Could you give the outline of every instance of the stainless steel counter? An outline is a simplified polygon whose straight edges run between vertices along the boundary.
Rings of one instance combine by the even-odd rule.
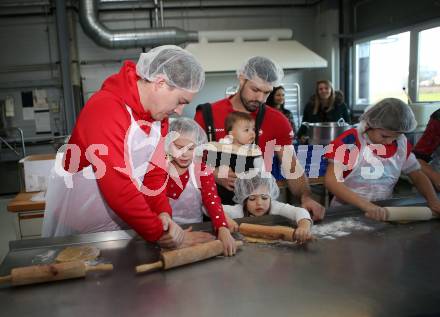
[[[0,268],[0,275],[7,275],[11,268],[48,260],[48,251],[55,251],[72,244],[92,244],[101,249],[102,258],[113,263],[115,268],[112,273],[91,273],[84,279],[12,288],[6,287],[0,289],[0,316],[173,316],[262,316],[266,317],[285,316],[431,316],[440,314],[440,221],[406,224],[394,224],[378,223],[361,217],[360,213],[348,207],[329,210],[325,221],[317,226],[340,220],[344,217],[359,217],[361,222],[375,229],[371,231],[355,231],[350,235],[333,240],[322,239],[306,246],[279,245],[275,246],[246,244],[236,256],[231,258],[217,258],[175,269],[136,276],[133,269],[136,265],[155,261],[159,254],[158,248],[132,236],[130,230],[59,238],[16,241],[10,244],[11,249]],[[266,224],[287,224],[283,218],[269,216],[258,218],[249,218],[248,221]],[[385,202],[386,205],[422,204],[420,199]],[[197,227],[207,230],[210,225],[204,224]]]

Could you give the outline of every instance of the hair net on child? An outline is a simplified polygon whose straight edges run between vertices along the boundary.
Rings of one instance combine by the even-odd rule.
[[[168,153],[169,147],[172,141],[173,141],[182,134],[183,137],[188,136],[192,140],[193,140],[195,145],[198,146],[207,143],[207,137],[205,132],[200,126],[197,122],[192,119],[184,117],[180,117],[176,119],[174,119],[170,122],[169,129],[165,142],[165,148]]]
[[[201,65],[191,53],[175,45],[164,45],[152,49],[146,53],[141,53],[141,54],[136,66],[136,71],[138,76],[149,81],[154,81],[156,78],[160,77],[164,78],[169,85],[178,88],[191,92],[198,92],[202,87],[204,83],[205,77],[204,71]]]
[[[284,73],[281,67],[271,60],[265,57],[259,56],[255,56],[248,59],[237,71],[237,76],[243,75],[246,79],[255,81],[258,78],[263,81],[275,87],[280,85],[282,80],[284,76]]]
[[[370,128],[378,128],[404,133],[410,132],[416,128],[417,124],[413,112],[409,106],[401,100],[394,98],[387,98],[382,100],[370,108],[367,108],[364,114],[360,117],[360,121],[364,121]]]
[[[255,176],[250,178],[246,177],[238,177],[235,182],[234,193],[235,195],[233,199],[236,203],[243,204],[246,199],[256,190],[261,186],[265,187],[267,190],[267,194],[273,199],[277,199],[279,195],[279,188],[273,176],[269,173],[257,173]]]

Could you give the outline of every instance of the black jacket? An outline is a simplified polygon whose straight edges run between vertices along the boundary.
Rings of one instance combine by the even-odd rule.
[[[351,123],[347,105],[344,102],[342,94],[339,92],[335,92],[335,102],[334,107],[331,111],[327,112],[323,111],[319,111],[317,114],[313,114],[314,106],[314,94],[304,108],[303,117],[302,121],[311,123],[320,122],[337,122],[342,117],[346,123]],[[305,125],[301,125],[298,131],[297,136],[299,138],[307,134],[307,128]]]

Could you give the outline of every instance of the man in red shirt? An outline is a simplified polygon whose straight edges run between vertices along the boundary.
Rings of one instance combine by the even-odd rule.
[[[215,128],[215,140],[225,137],[224,123],[228,114],[234,111],[239,111],[251,114],[258,121],[258,112],[264,107],[264,116],[258,131],[258,143],[264,155],[266,170],[270,170],[274,152],[282,163],[283,156],[286,160],[282,165],[290,191],[301,199],[302,206],[311,212],[315,220],[323,219],[325,211],[324,207],[312,199],[308,181],[303,169],[296,157],[292,143],[293,133],[291,125],[282,113],[270,107],[263,105],[274,86],[278,86],[284,75],[281,68],[268,58],[257,56],[247,60],[237,72],[239,83],[239,91],[231,97],[220,100],[212,104],[213,123]],[[233,191],[236,174],[230,169],[227,177],[219,177],[217,168],[215,174],[217,184],[229,191]],[[205,122],[201,109],[195,113],[195,120],[206,130]]]
[[[46,199],[46,209],[43,227],[43,236],[58,236],[132,228],[147,241],[157,242],[165,247],[176,247],[182,243],[186,234],[171,218],[171,210],[163,185],[166,181],[166,169],[154,168],[164,161],[165,156],[163,139],[168,131],[168,116],[173,113],[181,114],[185,105],[191,101],[196,92],[200,90],[204,82],[204,72],[199,62],[188,52],[176,46],[169,45],[155,48],[146,53],[142,53],[137,64],[130,61],[125,62],[120,71],[106,79],[101,89],[91,97],[80,114],[64,152],[57,153],[57,165],[50,177]]]
[[[440,109],[437,109],[431,116],[425,131],[420,139],[416,145],[413,151],[419,162],[421,164],[422,170],[428,177],[430,179],[437,191],[440,191]]]

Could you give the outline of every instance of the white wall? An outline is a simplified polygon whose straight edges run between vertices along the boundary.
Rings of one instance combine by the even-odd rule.
[[[288,81],[297,81],[302,87],[303,105],[313,91],[315,81],[320,78],[331,78],[334,82],[338,77],[338,59],[337,42],[334,36],[337,32],[337,12],[325,10],[323,5],[306,8],[298,7],[284,8],[193,9],[171,10],[164,12],[166,26],[174,26],[189,30],[213,30],[271,28],[291,28],[296,39],[328,60],[330,67],[325,70],[306,70],[290,71],[291,77]],[[55,19],[53,15],[42,16],[2,17],[0,21],[0,39],[3,44],[0,62],[0,100],[7,94],[19,95],[22,88],[7,88],[15,83],[36,81],[43,84],[48,81],[59,81],[60,76],[58,72],[59,63]],[[74,15],[76,22],[76,38],[84,96],[86,100],[101,86],[103,80],[109,75],[118,71],[124,59],[137,59],[142,49],[107,49],[99,46],[86,36],[77,20],[76,12]],[[219,99],[224,96],[225,88],[236,82],[234,74],[208,74],[205,87],[185,111],[186,115],[192,116],[196,104]],[[101,13],[99,18],[111,29],[148,28],[150,24],[148,10],[140,13],[133,11]],[[54,101],[62,102],[61,96],[62,91],[57,88],[53,88]],[[55,69],[51,72],[48,67],[51,62],[57,63]],[[33,136],[34,131],[26,128],[26,135]],[[24,123],[17,118],[16,122],[19,126]],[[17,100],[17,107],[21,107],[20,100]]]

